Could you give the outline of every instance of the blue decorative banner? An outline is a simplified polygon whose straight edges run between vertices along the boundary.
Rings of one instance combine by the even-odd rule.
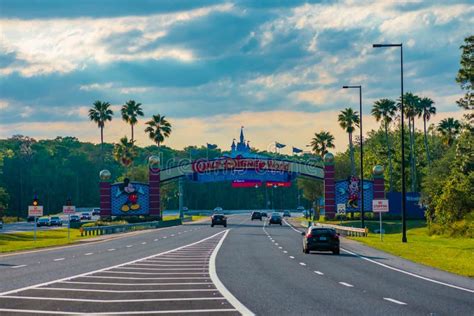
[[[147,215],[149,214],[149,188],[148,184],[139,183],[135,182],[131,182],[126,179],[125,178],[124,183],[116,183],[111,186],[111,214],[114,216],[124,216]]]

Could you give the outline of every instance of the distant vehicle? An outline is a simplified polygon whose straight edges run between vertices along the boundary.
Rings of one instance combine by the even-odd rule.
[[[269,225],[274,224],[280,224],[278,225],[282,226],[282,216],[278,213],[272,213],[270,218],[269,221]]]
[[[33,216],[28,216],[27,218],[27,222],[34,222],[35,221],[35,217]],[[39,217],[36,217],[36,221],[38,221]]]
[[[291,215],[290,211],[286,210],[284,211],[283,212],[283,217],[291,217]]]
[[[42,217],[37,220],[37,227],[46,226],[50,226],[50,219],[47,217]]]
[[[50,222],[50,226],[62,226],[63,223],[61,218],[57,216],[53,216],[52,218],[51,216]]]
[[[261,213],[262,217],[268,217],[268,216],[267,212],[263,211]]]
[[[252,212],[251,216],[251,220],[257,219],[262,220],[262,216],[261,212],[255,211],[253,212]]]
[[[211,216],[211,227],[214,227],[214,225],[222,225],[225,227],[227,227],[227,217],[223,214],[215,214]]]
[[[183,212],[187,212],[189,210],[188,207],[183,207],[182,210]]]
[[[215,214],[220,213],[224,212],[223,211],[223,208],[221,207],[216,207],[213,211]]]
[[[303,252],[308,254],[312,251],[331,251],[337,255],[340,253],[340,243],[339,236],[334,229],[326,228],[312,226],[307,229],[306,233],[302,231],[303,239]]]
[[[296,211],[297,209],[297,212],[304,212],[305,210],[306,209],[302,206],[298,206],[300,207],[297,207]]]
[[[4,221],[0,220],[0,229],[3,229],[3,222]]]
[[[70,223],[77,222],[81,222],[80,217],[77,215],[71,215],[70,218]]]
[[[94,208],[92,211],[92,216],[100,216],[100,208]]]
[[[81,215],[80,219],[83,220],[90,220],[92,219],[91,215],[87,212],[83,212]]]

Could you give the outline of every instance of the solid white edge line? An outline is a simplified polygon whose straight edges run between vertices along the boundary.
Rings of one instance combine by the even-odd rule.
[[[14,269],[21,268],[26,266],[28,266],[24,264],[22,265],[13,266],[10,268]]]
[[[180,292],[178,293],[185,292],[217,292],[217,289],[185,289],[163,290],[110,290],[96,289],[74,288],[60,288],[46,287],[44,288],[35,288],[30,290],[43,290],[62,291],[83,292],[116,293],[171,293]]]
[[[197,313],[210,313],[217,312],[215,313],[224,312],[228,312],[237,311],[234,309],[202,309],[200,310],[175,310],[153,311],[136,311],[114,312],[110,312],[94,313],[91,315],[133,315],[137,314],[141,315],[148,314],[174,314]],[[52,314],[59,315],[79,315],[76,313],[69,312],[47,311],[34,310],[20,309],[17,310],[13,309],[6,309],[0,308],[0,312],[4,311],[5,312],[27,313],[42,314],[48,314],[48,315]]]
[[[383,299],[397,304],[402,305],[406,305],[408,304],[403,302],[390,298],[388,298],[384,297]]]
[[[243,315],[250,316],[255,315],[237,299],[230,292],[224,285],[220,280],[217,274],[216,267],[216,260],[217,254],[223,243],[223,242],[230,230],[226,230],[223,236],[220,240],[211,255],[209,267],[209,271],[210,277],[217,289],[229,302],[235,309]]]
[[[439,281],[426,277],[413,273],[397,268],[379,262],[353,252],[343,248],[340,249],[345,252],[355,256],[359,258],[389,269],[395,271],[411,276],[417,278],[430,282],[460,290],[465,291],[470,293],[474,293],[474,290],[469,289],[458,286],[440,281]],[[296,229],[292,226],[293,225],[287,223],[288,226],[299,233],[301,233],[302,232]]]
[[[15,296],[4,296],[0,297],[0,299],[12,299],[35,300],[60,301],[86,302],[95,303],[120,303],[124,302],[125,303],[130,302],[128,303],[139,302],[162,302],[199,301],[225,300],[225,297],[204,297],[182,298],[174,298],[152,299],[119,299],[109,300],[87,299],[64,298],[52,297],[41,297],[19,296]]]
[[[134,260],[113,266],[108,267],[101,269],[95,270],[88,272],[64,278],[54,280],[34,285],[23,287],[18,289],[1,292],[0,296],[2,296],[30,289],[44,286],[49,285],[53,283],[71,280],[71,279],[89,275],[99,272],[109,270],[115,268],[120,267],[131,264],[151,258],[155,257],[172,252],[198,244],[210,239],[222,233],[222,231],[215,234],[193,243],[189,244],[176,248],[163,252],[146,257]]]

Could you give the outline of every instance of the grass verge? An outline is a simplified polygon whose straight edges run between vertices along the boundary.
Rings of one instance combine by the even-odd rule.
[[[0,253],[41,248],[64,245],[69,244],[67,236],[68,236],[67,229],[52,229],[54,230],[37,231],[37,239],[35,243],[34,238],[34,232],[26,232],[6,234],[0,234]],[[81,237],[79,229],[70,229],[70,243],[74,243],[81,239],[89,238],[94,236]]]

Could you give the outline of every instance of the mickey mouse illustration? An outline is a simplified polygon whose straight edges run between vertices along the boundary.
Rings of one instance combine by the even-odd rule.
[[[348,200],[347,204],[349,207],[356,208],[358,207],[359,187],[359,180],[356,176],[351,176],[348,180]]]
[[[121,184],[119,188],[120,188],[121,193],[127,195],[127,199],[121,208],[121,211],[126,212],[130,211],[130,210],[134,211],[140,209],[140,205],[138,203],[138,194],[135,188],[132,184],[128,178],[125,178],[123,184]]]

